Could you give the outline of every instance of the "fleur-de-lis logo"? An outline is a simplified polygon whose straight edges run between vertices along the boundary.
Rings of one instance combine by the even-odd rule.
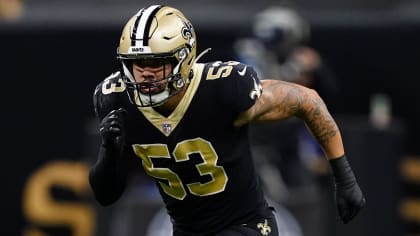
[[[189,22],[184,22],[184,26],[182,27],[181,32],[182,36],[187,40],[190,40],[193,36],[193,27],[191,23]]]
[[[264,236],[268,236],[271,232],[271,228],[268,224],[267,219],[266,220],[265,218],[264,223],[258,223],[257,226],[260,230],[261,234]]]
[[[251,99],[255,100],[256,99],[260,97],[262,93],[263,89],[261,83],[260,85],[259,80],[257,83],[257,80],[253,77],[252,76],[254,83],[254,89],[251,91],[249,95]]]

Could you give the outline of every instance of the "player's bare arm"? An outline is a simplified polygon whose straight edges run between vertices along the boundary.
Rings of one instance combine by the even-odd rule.
[[[344,150],[340,133],[335,121],[330,114],[325,104],[316,91],[297,84],[276,80],[262,80],[263,92],[256,102],[255,105],[240,115],[233,125],[240,126],[250,122],[262,122],[283,120],[293,116],[299,117],[303,119],[309,129],[322,147],[328,159],[340,157],[344,154]]]

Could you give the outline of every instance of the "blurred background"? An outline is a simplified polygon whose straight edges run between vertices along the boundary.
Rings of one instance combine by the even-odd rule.
[[[288,219],[284,227],[290,227],[289,236],[300,235],[320,236],[351,235],[411,236],[420,235],[420,148],[418,135],[420,130],[420,80],[419,76],[420,40],[420,0],[346,0],[282,1],[266,0],[245,2],[237,0],[188,1],[94,0],[36,0],[0,0],[1,103],[2,141],[2,163],[0,173],[2,181],[0,235],[44,236],[49,235],[99,236],[163,235],[165,218],[161,216],[162,204],[151,182],[141,174],[133,178],[129,189],[118,203],[108,208],[99,207],[93,200],[87,180],[88,168],[95,159],[98,145],[97,122],[94,118],[92,96],[96,84],[118,69],[115,54],[122,28],[126,21],[141,8],[150,4],[167,4],[180,9],[192,22],[197,33],[199,52],[211,46],[212,51],[204,56],[200,61],[239,60],[252,64],[264,75],[283,78],[317,89],[326,101],[330,110],[341,127],[348,157],[367,199],[367,206],[355,220],[348,225],[343,225],[339,222],[333,200],[329,170],[313,140],[301,128],[301,123],[291,120],[279,126],[252,126],[251,138],[258,156],[266,156],[266,160],[257,162],[269,196],[279,206],[283,219]],[[276,12],[271,16],[267,9],[290,8],[298,17]],[[282,52],[266,47],[292,40]],[[263,67],[269,64],[277,71],[271,72]],[[260,54],[267,51],[276,55]],[[288,24],[297,20],[299,24]]]

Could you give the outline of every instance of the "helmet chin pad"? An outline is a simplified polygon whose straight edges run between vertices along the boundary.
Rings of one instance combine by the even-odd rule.
[[[169,99],[170,95],[170,90],[171,89],[167,88],[162,91],[162,92],[154,94],[144,94],[137,91],[137,93],[134,93],[138,95],[139,96],[135,96],[135,103],[136,105],[140,105],[141,107],[150,106],[157,106],[162,105],[165,101]]]

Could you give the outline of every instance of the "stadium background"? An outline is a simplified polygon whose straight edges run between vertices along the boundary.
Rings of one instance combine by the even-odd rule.
[[[101,0],[57,2],[45,0],[23,2],[23,14],[15,19],[3,19],[0,24],[1,80],[2,165],[0,173],[2,181],[0,234],[33,236],[54,235],[92,236],[97,235],[121,235],[121,232],[112,234],[112,227],[119,222],[140,231],[144,229],[161,204],[151,190],[141,200],[125,199],[119,204],[126,212],[100,208],[93,201],[86,179],[89,162],[95,159],[95,149],[98,141],[91,100],[93,90],[96,84],[116,69],[115,53],[121,29],[127,18],[149,2]],[[328,104],[341,126],[347,151],[368,200],[368,206],[351,225],[341,225],[335,217],[335,208],[325,209],[330,215],[325,221],[329,229],[329,235],[420,235],[420,165],[419,124],[420,80],[419,76],[420,8],[416,1],[340,1],[319,0],[308,3],[293,1],[312,25],[311,45],[322,53],[338,77],[343,88],[339,96]],[[252,3],[213,1],[184,1],[183,3],[163,2],[180,8],[192,21],[197,31],[199,51],[211,46],[212,50],[203,60],[227,60],[236,58],[231,47],[237,38],[249,35],[252,15],[276,2],[264,1]],[[393,120],[387,129],[376,129],[369,123],[370,99],[376,93],[386,94],[391,100]]]

